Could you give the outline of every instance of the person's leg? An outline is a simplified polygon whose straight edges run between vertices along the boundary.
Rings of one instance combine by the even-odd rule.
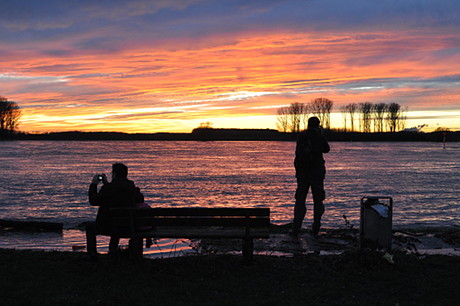
[[[146,238],[146,240],[145,244],[146,248],[150,248],[153,244],[153,239],[151,238]]]
[[[323,180],[318,182],[315,182],[311,185],[313,197],[314,207],[314,221],[312,226],[312,230],[314,235],[317,235],[321,226],[321,218],[324,213],[325,209],[323,202],[325,198],[325,193]]]
[[[306,199],[309,189],[309,185],[307,181],[297,178],[297,187],[295,196],[294,219],[293,221],[292,234],[296,235],[300,231],[302,224],[304,218],[306,213]]]
[[[143,253],[143,239],[141,238],[131,238],[129,241],[129,253],[130,259],[137,260],[142,259]]]
[[[97,231],[96,226],[96,222],[88,222],[85,228],[87,244],[87,252],[91,257],[95,257],[97,254],[97,244],[96,237]]]
[[[116,253],[118,250],[119,242],[120,238],[119,237],[115,235],[111,235],[110,237],[109,248],[109,254],[116,254]]]

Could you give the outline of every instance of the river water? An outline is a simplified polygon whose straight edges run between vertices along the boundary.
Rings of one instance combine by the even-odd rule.
[[[87,189],[94,174],[103,173],[110,174],[112,162],[122,162],[129,166],[129,176],[143,192],[147,203],[153,207],[270,207],[272,223],[281,224],[291,222],[295,188],[293,163],[295,142],[254,141],[254,142],[130,141],[1,141],[0,149],[0,219],[63,222],[65,230],[63,234],[42,234],[27,235],[9,232],[0,234],[0,247],[56,249],[60,250],[77,249],[84,244],[84,237],[81,231],[75,229],[80,223],[95,219],[97,208],[90,206],[87,200]],[[344,214],[356,229],[359,225],[360,199],[364,196],[391,196],[394,201],[393,227],[459,226],[460,212],[459,194],[460,184],[460,143],[448,143],[444,150],[441,143],[377,142],[331,142],[331,152],[325,155],[327,171],[326,180],[326,212],[323,218],[323,227],[340,228],[345,226]],[[167,246],[158,245],[155,252],[179,251],[190,248],[180,242],[162,241]],[[310,226],[312,209],[310,204],[304,226]]]

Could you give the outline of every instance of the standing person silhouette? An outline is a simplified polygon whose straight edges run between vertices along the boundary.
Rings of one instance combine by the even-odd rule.
[[[121,163],[116,163],[112,165],[112,181],[108,182],[106,175],[95,175],[90,185],[88,193],[89,201],[92,206],[99,206],[97,216],[95,222],[88,222],[86,226],[87,252],[91,259],[97,260],[97,247],[96,234],[102,234],[111,235],[109,246],[109,254],[113,254],[118,251],[119,237],[111,234],[111,221],[109,213],[109,208],[116,207],[135,207],[136,203],[140,203],[144,202],[144,198],[139,188],[135,186],[134,182],[127,178],[128,172],[128,167]],[[100,181],[103,184],[98,193],[97,186]],[[133,243],[140,243],[136,239],[131,239]],[[140,241],[142,245],[142,238]]]
[[[294,219],[291,234],[297,236],[301,228],[306,212],[306,200],[308,192],[311,187],[313,197],[314,209],[314,218],[312,226],[312,233],[316,236],[319,232],[321,224],[321,218],[325,210],[323,203],[325,198],[324,181],[326,172],[323,154],[330,152],[330,147],[322,132],[320,125],[320,120],[316,117],[311,117],[308,121],[308,129],[300,133],[297,140],[294,165],[295,165],[297,184],[295,196]]]

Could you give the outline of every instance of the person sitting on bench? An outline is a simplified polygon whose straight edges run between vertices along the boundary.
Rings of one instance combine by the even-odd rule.
[[[144,198],[139,188],[135,186],[134,182],[128,179],[128,167],[121,163],[116,163],[112,165],[112,181],[109,183],[105,174],[94,176],[88,191],[89,201],[92,206],[99,206],[97,216],[95,222],[88,222],[86,226],[87,252],[92,260],[97,260],[97,246],[96,235],[99,234],[111,235],[109,246],[109,254],[114,254],[118,251],[119,237],[111,233],[111,222],[109,214],[109,209],[115,207],[136,207],[136,203],[140,203],[144,202]],[[142,244],[142,241],[134,241],[131,239],[129,244],[138,243]],[[101,181],[103,185],[98,192],[97,186]]]

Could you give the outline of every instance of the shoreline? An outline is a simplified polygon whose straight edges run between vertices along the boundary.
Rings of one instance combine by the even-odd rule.
[[[220,129],[206,128],[204,129],[196,129],[189,133],[169,133],[165,132],[153,133],[135,133],[113,132],[82,132],[78,131],[42,133],[33,134],[20,132],[10,135],[0,135],[0,140],[55,140],[78,141],[105,141],[109,140],[132,141],[296,141],[297,133],[287,133],[269,129]],[[409,132],[405,131],[399,132],[361,133],[363,132],[344,132],[328,130],[324,132],[328,141],[345,141],[384,142],[388,141],[393,142],[460,142],[460,131],[436,132]]]
[[[308,229],[303,229],[298,238],[293,238],[288,235],[290,224],[283,225],[271,225],[270,238],[254,240],[255,254],[264,255],[276,254],[288,257],[311,254],[339,254],[349,251],[359,249],[359,233],[358,229],[342,228],[323,228],[317,238],[313,237]],[[460,256],[460,228],[456,226],[445,227],[394,228],[392,238],[392,252],[414,253],[428,255],[434,254],[443,255]],[[10,229],[2,229],[0,237],[0,248],[27,250],[62,251],[85,252],[86,240],[84,231],[80,229],[66,229],[62,232],[30,231],[18,231]],[[197,253],[202,254],[231,254],[240,252],[241,244],[240,240],[197,239],[192,241],[184,239],[159,239],[151,249],[144,249],[144,254],[149,258],[179,257]],[[99,235],[98,242],[98,249],[103,253],[107,253],[108,237]],[[127,240],[122,240],[121,247],[127,248]]]

